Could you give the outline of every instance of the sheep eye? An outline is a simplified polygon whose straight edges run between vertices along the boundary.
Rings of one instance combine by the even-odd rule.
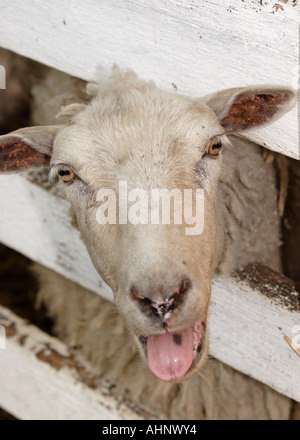
[[[212,157],[217,157],[222,147],[222,143],[220,138],[217,136],[213,138],[212,138],[206,148],[206,154],[207,154]]]
[[[58,170],[58,174],[61,180],[66,183],[71,183],[75,178],[75,174],[72,169],[64,165],[60,165]]]

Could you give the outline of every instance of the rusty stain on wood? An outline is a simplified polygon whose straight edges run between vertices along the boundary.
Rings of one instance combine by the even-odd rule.
[[[16,329],[15,325],[16,324],[12,323],[8,326],[4,326],[5,330],[5,333],[7,338],[15,336],[17,332]]]
[[[78,380],[80,381],[92,389],[97,389],[100,385],[96,377],[86,371],[86,369],[81,365],[71,356],[64,356],[59,353],[48,345],[47,343],[47,347],[40,350],[35,356],[41,361],[47,363],[52,367],[58,371],[65,367],[73,369],[77,372],[78,376]],[[129,402],[126,398],[118,398],[118,403],[121,404],[121,403],[125,405],[139,415],[146,419],[156,419],[157,415],[144,408],[139,406],[133,402]],[[103,390],[101,390],[102,395],[106,396],[110,396],[113,394],[110,392],[107,393]],[[116,385],[111,385],[110,390]]]
[[[23,335],[19,337],[19,343],[22,347],[24,345],[28,336],[29,335]]]
[[[71,356],[64,356],[59,353],[55,350],[48,346],[47,347],[39,351],[36,355],[37,358],[42,361],[48,363],[52,367],[58,371],[65,367],[76,370],[78,374],[81,381],[93,389],[97,388],[98,385],[95,377],[90,374],[86,372],[85,368],[77,363]]]
[[[279,4],[275,4],[274,7],[276,13],[279,9],[280,10],[284,11],[284,10],[283,6]]]
[[[52,367],[58,371],[64,367],[69,367],[71,368],[75,366],[75,362],[70,357],[64,356],[63,356],[56,351],[49,347],[41,350],[36,354],[37,358],[42,361],[48,363]]]

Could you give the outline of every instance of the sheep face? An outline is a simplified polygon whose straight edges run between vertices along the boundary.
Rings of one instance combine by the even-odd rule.
[[[224,132],[215,115],[207,106],[182,97],[161,92],[153,85],[134,85],[122,89],[112,90],[110,95],[100,93],[94,102],[73,119],[72,123],[59,132],[55,140],[51,162],[53,173],[61,174],[61,192],[72,204],[79,228],[95,267],[114,293],[116,303],[151,370],[161,379],[172,380],[192,375],[204,361],[207,351],[207,339],[206,320],[210,296],[211,277],[218,263],[222,251],[223,235],[218,186],[222,155],[219,151],[226,140]],[[156,194],[160,194],[160,210],[156,210]]]
[[[227,132],[240,131],[268,121],[286,111],[292,106],[295,96],[291,89],[274,87],[235,89],[197,101],[159,90],[154,84],[141,82],[132,72],[125,74],[116,72],[105,86],[99,88],[96,98],[64,126],[18,130],[12,134],[0,137],[0,146],[5,157],[1,171],[24,170],[24,162],[34,166],[43,165],[51,155],[51,174],[59,176],[61,193],[72,205],[82,237],[97,271],[113,291],[116,304],[151,371],[163,381],[182,381],[199,371],[204,363],[208,352],[207,320],[212,277],[222,253],[223,243],[222,207],[218,187]]]

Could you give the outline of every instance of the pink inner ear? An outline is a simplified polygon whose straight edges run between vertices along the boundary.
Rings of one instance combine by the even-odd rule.
[[[19,141],[13,142],[14,141],[3,144],[0,144],[0,172],[8,172],[25,171],[39,167],[49,165],[50,161],[50,156],[42,153],[38,152],[27,144],[23,142]]]
[[[248,129],[268,122],[276,113],[279,109],[281,105],[285,104],[289,99],[288,93],[284,92],[280,92],[276,94],[256,94],[239,97],[232,105],[227,115],[222,119],[221,124],[227,133],[232,132],[236,132]]]

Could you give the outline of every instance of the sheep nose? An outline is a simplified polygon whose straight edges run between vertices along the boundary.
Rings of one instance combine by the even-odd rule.
[[[130,290],[130,295],[133,300],[137,302],[143,312],[148,316],[154,316],[160,319],[165,328],[167,325],[167,321],[171,318],[173,311],[182,307],[188,292],[191,289],[192,283],[189,278],[183,278],[175,291],[173,290],[167,294],[166,289],[160,286],[156,289],[152,288],[148,295],[143,295],[142,291],[137,286],[133,285]]]

